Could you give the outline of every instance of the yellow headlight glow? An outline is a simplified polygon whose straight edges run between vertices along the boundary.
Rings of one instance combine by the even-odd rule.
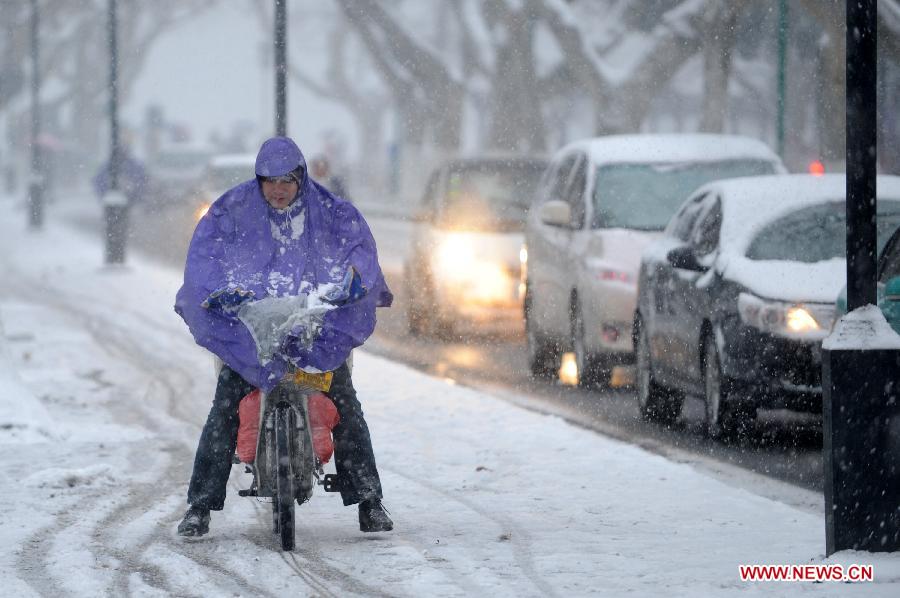
[[[818,323],[810,313],[804,307],[792,307],[787,310],[786,317],[786,328],[792,332],[801,333],[820,329],[820,327]]]
[[[560,368],[558,374],[560,382],[565,385],[574,386],[578,384],[579,374],[577,364],[574,353],[565,353],[562,355]]]
[[[442,278],[446,277],[457,279],[468,277],[477,261],[473,247],[464,238],[455,236],[448,236],[435,248],[435,256],[438,268],[437,275]]]
[[[470,239],[462,236],[449,235],[440,242],[433,252],[436,283],[457,296],[459,300],[474,304],[494,305],[511,303],[518,298],[517,287],[519,282],[516,276],[505,265],[490,258],[477,256]]]

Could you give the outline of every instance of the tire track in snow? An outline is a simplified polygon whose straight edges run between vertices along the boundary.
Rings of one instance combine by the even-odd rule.
[[[366,596],[393,596],[381,589],[370,585],[360,578],[352,576],[336,566],[328,563],[322,556],[319,543],[313,535],[305,536],[302,541],[298,542],[293,553],[283,553],[274,538],[268,544],[258,538],[251,537],[250,541],[261,548],[268,550],[278,550],[282,560],[312,589],[325,595],[341,596],[323,584],[322,578],[340,585],[344,591]],[[259,517],[267,528],[271,528],[271,503],[254,502],[253,506],[259,513]],[[236,484],[232,483],[233,488],[237,489]]]
[[[54,596],[65,595],[69,593],[53,573],[52,568],[55,544],[65,538],[69,532],[74,533],[74,540],[82,539],[84,551],[90,554],[94,562],[103,567],[106,561],[101,558],[88,539],[96,534],[96,527],[94,533],[77,531],[78,526],[82,525],[91,513],[101,512],[109,506],[105,494],[80,496],[76,504],[77,510],[56,513],[53,523],[38,529],[24,543],[24,548],[17,559],[18,569],[23,572],[23,579],[41,595]],[[53,293],[46,293],[46,286],[33,282],[25,273],[18,272],[20,284],[18,298],[30,299],[31,304],[36,304],[69,318],[83,321],[85,315],[55,299]],[[17,270],[8,260],[4,260],[6,268],[14,272]],[[78,542],[65,542],[65,549],[71,552],[72,546]],[[50,549],[46,548],[48,538],[50,542]]]
[[[156,354],[165,355],[165,351],[153,352],[133,340],[136,332],[81,308],[75,308],[70,304],[52,300],[53,294],[44,293],[41,285],[31,284],[28,290],[31,300],[78,320],[100,346],[143,373],[147,379],[162,386],[160,397],[152,404],[164,406],[165,413],[175,419],[184,421],[174,413],[179,392],[168,379],[157,377],[158,371],[171,374],[173,370],[183,367],[179,362],[169,362],[158,358]],[[150,546],[158,543],[172,547],[172,539],[161,531],[152,534],[129,551],[116,550],[110,543],[110,534],[100,530],[120,528],[122,523],[133,520],[135,514],[145,514],[148,505],[159,499],[159,488],[166,485],[173,486],[174,482],[164,474],[143,485],[147,490],[131,494],[127,502],[94,524],[94,532],[86,535],[95,538],[104,538],[105,542],[98,548],[91,542],[86,548],[98,564],[111,560],[129,565],[120,568],[112,585],[118,595],[128,595],[132,575],[136,573],[151,587],[168,592],[172,590],[165,582],[165,573],[159,566],[142,562],[134,555],[143,555]],[[50,570],[48,560],[51,556],[43,548],[42,537],[57,537],[83,521],[85,513],[104,509],[96,507],[104,496],[98,496],[87,505],[82,501],[79,505],[79,517],[69,515],[58,518],[54,523],[34,533],[26,544],[26,549],[18,559],[22,570],[29,572],[25,581],[44,595],[55,596],[67,593],[55,579]],[[172,421],[162,419],[157,411],[145,409],[144,401],[129,404],[141,411],[143,427],[157,433]],[[231,572],[206,561],[197,565],[212,569],[248,595],[259,595],[259,590]],[[190,450],[184,445],[185,441],[176,439],[171,449],[185,459],[190,459]],[[190,373],[185,370],[181,372],[185,379],[191,379]],[[118,309],[111,312],[123,316],[123,310]],[[143,314],[131,314],[144,321]],[[158,326],[160,322],[149,322]]]
[[[196,563],[202,570],[211,570],[220,588],[232,592],[236,589],[246,595],[268,595],[236,573],[217,564],[212,558],[199,558],[195,552],[187,551],[182,543],[160,528],[133,548],[135,555],[144,555],[152,546],[161,545]],[[135,368],[143,371],[149,379],[154,379],[157,372],[170,372],[174,364],[158,357],[162,352],[147,351],[144,347],[138,347],[131,340],[134,331],[114,325],[111,329],[108,322],[92,318],[88,324],[96,336],[110,342],[120,349],[122,358],[130,362]],[[114,528],[133,519],[135,514],[145,513],[147,504],[152,504],[158,499],[160,487],[168,487],[172,494],[182,491],[182,481],[175,481],[169,476],[164,475],[156,479],[156,484],[121,507],[104,522],[105,526]],[[127,561],[133,563],[133,567],[121,570],[116,585],[123,595],[128,593],[131,573],[143,571],[147,564],[136,561],[134,557],[126,557]],[[173,405],[177,404],[178,390],[169,381],[161,381],[166,389],[166,413],[175,418]],[[185,439],[176,439],[177,447],[173,446],[183,460],[191,461],[192,449],[185,446]],[[178,507],[169,513],[177,518],[183,507]],[[160,570],[159,565],[151,565],[150,570]],[[108,551],[110,546],[108,540],[105,545]],[[152,417],[158,414],[154,413],[146,414]],[[148,582],[147,576],[141,576]]]
[[[108,350],[114,349],[120,358],[145,374],[148,379],[162,385],[166,411],[170,416],[183,421],[176,413],[177,397],[182,393],[168,379],[156,377],[158,372],[172,373],[172,368],[184,367],[178,362],[171,363],[159,358],[167,351],[152,351],[132,340],[138,336],[134,330],[110,321],[84,309],[74,309],[69,305],[45,300],[48,295],[36,289],[35,298],[42,298],[45,305],[51,305],[78,318],[97,341]],[[186,550],[180,543],[175,543],[162,531],[153,534],[133,548],[133,553],[142,556],[153,544],[162,544],[174,552],[194,561],[201,568],[215,571],[222,578],[228,579],[245,593],[260,596],[261,590],[230,570],[222,567],[209,558],[199,558],[195,552]],[[139,573],[145,583],[165,591],[171,590],[160,586],[160,567],[138,561],[128,553],[112,549],[107,538],[103,548],[112,558],[132,564],[120,570],[114,586],[121,595],[128,594],[131,575]],[[317,551],[304,551],[312,569],[329,581],[336,581],[347,588],[362,595],[391,596],[326,563]],[[98,524],[97,528],[117,528],[120,522],[133,520],[133,514],[144,514],[147,505],[157,499],[158,491],[152,490],[135,496]],[[318,594],[333,595],[325,582],[320,581],[297,561],[296,555],[282,555],[280,559]],[[132,315],[141,323],[150,323],[156,330],[146,338],[151,341],[161,328],[172,328],[159,321],[154,322],[142,314],[118,308],[113,312],[119,316]],[[143,402],[139,405],[142,414],[155,423],[152,431],[158,431],[167,421],[160,422],[158,412],[144,410]],[[85,295],[83,304],[91,304],[92,297]],[[48,595],[56,595],[60,593],[56,588],[51,588]],[[191,379],[190,372],[183,371],[183,378]],[[94,553],[95,560],[102,562],[101,554]],[[169,485],[174,484],[168,477],[161,477]],[[271,551],[271,546],[256,544]],[[184,454],[184,458],[189,459],[191,454]]]
[[[491,512],[472,501],[450,492],[419,478],[385,466],[384,470],[424,488],[449,500],[456,502],[473,511],[482,517],[493,522],[504,532],[508,532],[514,560],[516,564],[523,574],[539,591],[540,595],[548,597],[557,595],[553,587],[549,584],[536,573],[532,553],[533,542],[529,534],[512,520]]]

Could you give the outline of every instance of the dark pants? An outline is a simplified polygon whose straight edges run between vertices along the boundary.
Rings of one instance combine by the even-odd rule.
[[[229,367],[224,365],[220,373],[214,400],[199,442],[188,492],[188,504],[220,511],[224,504],[227,483],[237,442],[239,401],[254,388]],[[375,462],[369,431],[352,383],[349,367],[345,363],[335,372],[329,396],[335,401],[341,422],[333,430],[336,469],[341,481],[341,493],[344,504],[349,505],[371,498],[382,498],[381,485]]]

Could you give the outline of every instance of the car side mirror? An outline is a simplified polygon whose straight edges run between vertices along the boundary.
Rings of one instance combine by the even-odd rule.
[[[673,249],[668,252],[666,258],[669,264],[675,268],[698,272],[705,272],[707,269],[699,263],[692,247],[688,246],[680,246]]]
[[[890,301],[895,301],[900,302],[900,276],[896,276],[888,280],[885,286],[885,300]]]
[[[560,200],[551,200],[541,205],[539,215],[541,221],[545,224],[553,226],[568,227],[571,223],[571,210],[569,204]]]

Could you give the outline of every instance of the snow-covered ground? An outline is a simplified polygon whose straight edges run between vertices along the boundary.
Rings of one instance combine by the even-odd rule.
[[[210,535],[191,542],[173,533],[183,511],[194,448],[214,391],[212,358],[195,345],[171,307],[181,274],[131,256],[125,268],[102,268],[102,242],[50,220],[42,232],[26,232],[24,212],[9,198],[0,198],[5,217],[0,222],[0,477],[0,587],[4,596],[284,596],[288,595],[501,596],[758,596],[900,596],[900,554],[843,552],[825,559],[822,497],[751,474],[724,470],[717,475],[518,407],[488,392],[457,386],[360,351],[355,358],[355,383],[365,408],[396,531],[366,536],[358,531],[355,509],[343,508],[338,496],[321,492],[298,510],[297,551],[281,554],[270,532],[270,506],[236,494],[250,482],[235,465],[225,512],[214,513]],[[874,583],[740,581],[740,564],[873,565]]]

